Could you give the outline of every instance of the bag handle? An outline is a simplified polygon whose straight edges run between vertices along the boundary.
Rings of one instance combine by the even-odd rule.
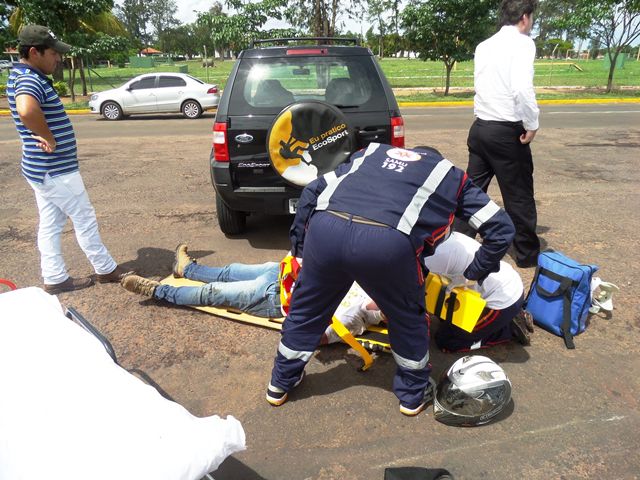
[[[573,335],[570,330],[571,324],[571,288],[578,283],[572,279],[558,274],[543,267],[537,266],[534,280],[536,287],[536,291],[541,295],[547,297],[552,297],[563,296],[563,315],[562,332],[565,345],[567,349],[575,349],[575,345],[573,339]],[[559,282],[559,286],[554,292],[550,292],[542,287],[537,280],[540,274],[541,274],[555,281]]]
[[[541,274],[559,283],[559,285],[555,291],[551,292],[542,287],[539,282],[536,282],[536,291],[541,295],[548,297],[555,297],[561,295],[573,286],[576,282],[571,279],[571,278],[560,275],[543,267],[537,267],[536,276],[537,277]]]

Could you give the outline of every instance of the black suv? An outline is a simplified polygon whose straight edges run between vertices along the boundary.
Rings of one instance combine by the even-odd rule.
[[[276,117],[289,105],[300,102],[325,102],[341,111],[352,134],[350,139],[354,151],[367,146],[371,141],[404,147],[404,123],[393,93],[371,50],[357,45],[356,40],[328,38],[298,38],[255,41],[253,47],[241,52],[231,72],[219,104],[213,129],[213,145],[210,160],[212,182],[216,192],[217,217],[221,230],[227,234],[238,234],[244,230],[247,214],[254,212],[272,214],[293,214],[302,188],[287,181],[273,168],[267,146],[268,135]],[[259,47],[267,42],[283,46]]]

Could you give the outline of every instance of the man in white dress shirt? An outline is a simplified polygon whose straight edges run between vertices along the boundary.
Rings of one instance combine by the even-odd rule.
[[[468,138],[469,160],[467,172],[472,181],[486,192],[494,174],[497,178],[505,208],[516,228],[513,246],[516,264],[522,268],[535,267],[541,244],[536,234],[537,216],[534,194],[532,156],[530,146],[539,127],[538,119],[539,113],[533,85],[535,44],[529,36],[533,23],[533,13],[537,6],[537,0],[503,0],[500,9],[500,30],[476,47],[474,79],[475,84],[474,113],[476,118],[470,130]],[[466,225],[459,229],[470,236],[476,233]]]

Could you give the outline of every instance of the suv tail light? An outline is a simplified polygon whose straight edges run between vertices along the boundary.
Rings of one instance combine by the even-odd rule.
[[[218,88],[219,87],[216,86],[212,87],[207,90],[207,94],[217,94],[218,92]]]
[[[215,122],[213,128],[213,140],[214,160],[221,162],[230,162],[227,138],[227,126],[226,122]]]
[[[401,116],[391,117],[391,145],[397,147],[404,148],[405,144],[404,122]]]

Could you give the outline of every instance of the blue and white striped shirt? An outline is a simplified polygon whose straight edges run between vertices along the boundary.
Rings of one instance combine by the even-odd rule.
[[[29,180],[36,183],[43,183],[44,177],[47,173],[51,176],[57,176],[73,172],[78,170],[76,139],[71,122],[65,111],[62,103],[49,78],[35,68],[19,63],[12,68],[7,82],[7,94],[10,110],[23,144],[23,149],[21,166],[23,175]],[[37,140],[32,138],[33,132],[23,124],[16,110],[16,97],[23,94],[31,95],[38,101],[43,112],[48,126],[54,136],[57,146],[55,152],[51,153],[43,152],[37,145]]]

